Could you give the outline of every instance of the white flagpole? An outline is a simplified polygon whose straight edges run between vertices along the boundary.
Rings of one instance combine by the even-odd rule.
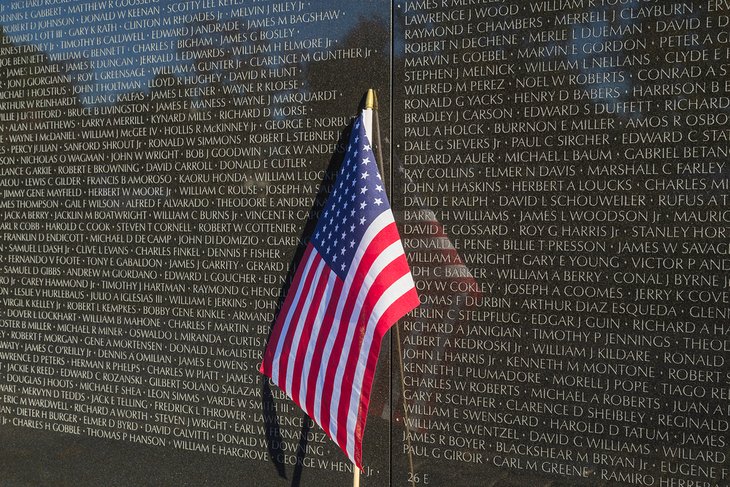
[[[385,184],[386,179],[386,175],[384,171],[384,162],[382,159],[382,148],[380,144],[379,124],[375,117],[375,110],[377,110],[377,98],[374,89],[369,89],[367,93],[363,114],[363,120],[365,125],[365,129],[378,163],[379,170]],[[415,487],[415,483],[413,456],[412,452],[408,416],[406,405],[404,379],[404,371],[399,328],[396,324],[395,328],[396,352],[398,356],[398,360],[401,383],[401,391],[403,395],[404,417],[405,422],[404,426],[407,432],[406,440],[408,451],[409,470],[411,474],[411,484]],[[354,472],[353,487],[360,487],[360,470],[353,464]]]
[[[365,131],[372,146],[374,146],[376,143],[373,136],[373,121],[375,105],[375,94],[373,89],[369,89],[366,98],[365,105],[363,111],[363,119],[365,127]],[[379,159],[377,163],[382,163]]]
[[[372,147],[374,147],[375,141],[373,137],[373,114],[375,106],[375,94],[373,89],[369,89],[367,93],[365,104],[362,114],[363,116],[364,129]],[[360,487],[360,471],[356,464],[353,463],[353,487]],[[379,159],[377,163],[382,163]]]

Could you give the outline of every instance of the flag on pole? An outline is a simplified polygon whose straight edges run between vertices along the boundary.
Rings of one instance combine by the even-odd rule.
[[[340,447],[358,468],[362,468],[362,442],[373,378],[382,340],[387,330],[399,319],[420,304],[365,125],[372,112],[367,109],[355,120],[343,163],[311,239],[306,248],[289,290],[273,327],[260,370],[293,399]]]

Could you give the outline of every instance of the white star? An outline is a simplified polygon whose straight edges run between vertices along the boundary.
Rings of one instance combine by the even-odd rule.
[[[364,225],[366,221],[366,217],[365,219],[364,217],[360,219],[360,224],[363,225]]]
[[[341,234],[341,238],[344,240],[346,236],[346,232],[342,232]]]
[[[361,179],[367,179],[369,177],[369,173],[367,171],[363,173],[362,172]]]
[[[338,257],[336,254],[333,256],[333,262],[336,262]]]
[[[338,231],[339,227],[339,225],[338,223],[335,227],[335,231]]]
[[[331,247],[327,247],[326,252],[328,254],[330,253]]]
[[[355,129],[359,129],[360,125],[359,119],[354,126]]]
[[[367,205],[367,203],[365,202],[361,202],[360,207],[362,209],[364,209]]]
[[[343,247],[341,250],[341,255],[344,255],[346,253],[346,249]]]
[[[370,162],[369,158],[365,157],[367,158],[363,158],[361,163],[364,165],[366,165]]]
[[[383,204],[383,202],[381,198],[375,198],[374,203],[379,206]]]
[[[368,190],[368,188],[366,187],[362,187],[360,191],[362,193],[360,194],[365,194]]]
[[[346,266],[344,263],[341,265],[341,270],[344,271]]]
[[[357,143],[359,140],[359,135],[356,135],[355,139],[353,140]]]
[[[376,177],[379,179],[381,179],[381,177],[379,173],[376,173]]]
[[[356,195],[354,192],[351,196],[351,201],[354,201],[356,197]]]
[[[351,225],[350,230],[350,232],[353,232],[355,228],[355,225]]]
[[[353,239],[350,243],[350,247],[353,248],[355,246],[355,242]]]
[[[382,186],[380,185],[376,185],[376,190],[380,192],[384,191],[383,190]]]
[[[363,150],[367,152],[371,151],[371,149],[370,145],[367,145],[367,144],[363,146]]]
[[[354,208],[353,208],[350,213],[350,216],[354,216],[356,212]]]
[[[332,232],[329,232],[328,237],[328,239],[331,239],[332,235]]]

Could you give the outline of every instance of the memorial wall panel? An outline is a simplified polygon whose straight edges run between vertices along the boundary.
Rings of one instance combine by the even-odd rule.
[[[365,485],[423,486],[583,486],[728,487],[727,443],[730,426],[730,256],[728,188],[730,141],[730,4],[725,0],[360,1],[183,0],[11,0],[0,3],[0,459],[3,485],[348,485],[353,467],[316,424],[256,371],[273,319],[338,167],[350,118],[367,88],[378,89],[381,144],[390,195],[422,304],[399,323],[380,359],[364,444]]]
[[[475,485],[728,485],[728,263],[728,171],[730,98],[727,2],[573,1],[490,2],[428,1],[397,2],[394,86],[394,197],[403,216],[405,240],[423,305],[403,321],[403,373],[392,382],[404,391],[399,409],[406,427],[393,430],[394,484]]]
[[[281,392],[264,381],[257,369],[277,305],[299,247],[316,217],[318,196],[326,193],[341,150],[339,140],[369,83],[388,88],[390,4],[379,1],[362,2],[358,7],[339,2],[205,0],[13,1],[0,4],[0,87],[0,140],[0,252],[0,334],[1,432],[5,449],[3,483],[10,485],[282,485],[308,480],[319,485],[340,485],[351,477],[353,468],[336,446]],[[366,481],[386,484],[389,474],[388,423],[375,417],[367,447]],[[384,376],[377,400],[388,404],[388,381]]]

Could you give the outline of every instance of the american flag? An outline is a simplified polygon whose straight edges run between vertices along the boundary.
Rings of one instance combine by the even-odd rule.
[[[260,370],[293,399],[340,447],[358,468],[362,468],[362,442],[376,362],[385,333],[396,321],[418,305],[419,301],[385,190],[365,128],[366,111],[355,120],[344,160],[310,241],[307,246],[272,330]]]

